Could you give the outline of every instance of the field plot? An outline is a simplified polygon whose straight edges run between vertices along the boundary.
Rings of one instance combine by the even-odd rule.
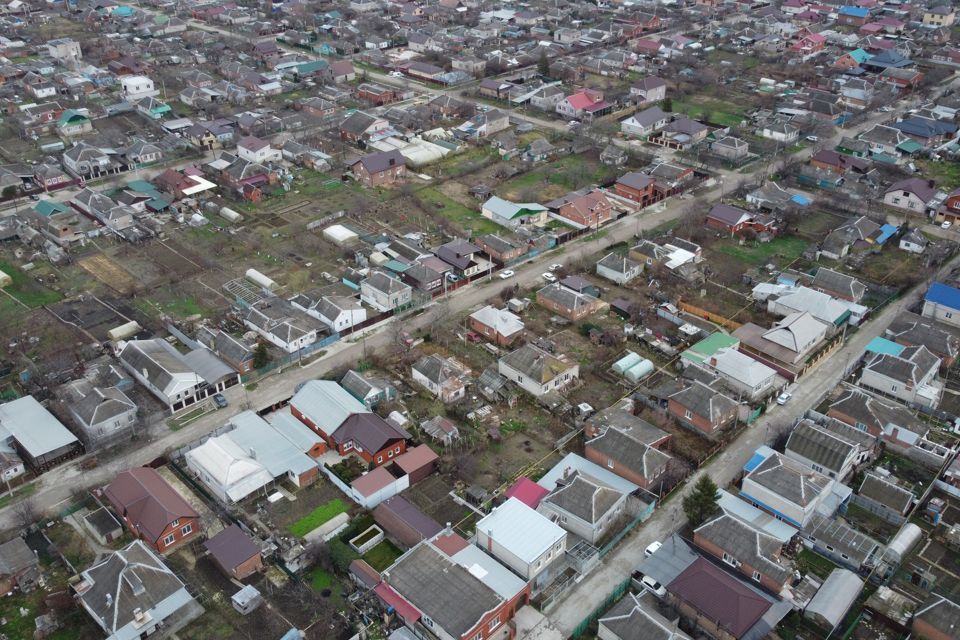
[[[7,274],[13,281],[11,285],[5,287],[3,291],[23,305],[32,308],[56,302],[61,299],[62,295],[39,284],[30,274],[24,272],[7,262],[0,261],[0,270]]]
[[[128,271],[118,263],[104,254],[100,253],[80,259],[77,264],[95,278],[118,293],[127,296],[143,288],[143,284],[139,281]]]

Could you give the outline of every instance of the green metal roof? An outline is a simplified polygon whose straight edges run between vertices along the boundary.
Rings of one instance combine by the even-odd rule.
[[[681,357],[687,360],[697,363],[701,363],[721,349],[726,348],[733,347],[739,344],[739,339],[722,332],[718,331],[695,344],[685,351],[681,353]]]
[[[898,144],[896,148],[901,151],[905,153],[911,154],[916,153],[924,149],[923,145],[911,139]]]

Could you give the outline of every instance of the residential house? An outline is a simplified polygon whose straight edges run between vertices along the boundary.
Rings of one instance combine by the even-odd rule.
[[[518,261],[530,251],[530,243],[509,239],[497,234],[486,234],[474,237],[472,241],[497,264],[504,265]]]
[[[554,391],[559,391],[576,382],[579,377],[579,365],[570,361],[564,356],[555,356],[529,343],[498,359],[498,373],[538,398]]]
[[[272,296],[243,309],[241,313],[244,326],[258,334],[269,343],[288,353],[295,353],[315,343],[325,327],[317,320],[305,314],[288,301],[278,297]]]
[[[563,560],[567,546],[567,531],[517,498],[509,498],[476,523],[476,545],[504,564],[525,580],[542,585],[552,578],[549,571],[552,565]]]
[[[16,536],[10,540],[0,545],[0,590],[10,595],[17,587],[24,593],[29,592],[41,577],[39,569],[39,559],[37,554],[30,548],[22,537]]]
[[[457,131],[466,137],[476,139],[489,137],[509,128],[510,124],[509,116],[506,112],[496,109],[492,109],[477,114],[457,127]]]
[[[795,143],[798,140],[800,129],[788,123],[772,123],[764,125],[758,132],[763,137],[787,145]]]
[[[431,354],[422,358],[412,365],[412,379],[445,403],[451,403],[460,400],[465,396],[466,382],[470,374],[470,370],[452,358],[444,358],[436,354]]]
[[[400,619],[420,637],[431,635],[449,640],[495,640],[513,634],[508,626],[517,610],[527,602],[531,586],[493,558],[457,535],[445,530],[435,536],[418,544],[402,556],[383,572],[383,582],[375,587],[374,591],[382,601],[396,611]]]
[[[481,251],[479,247],[465,240],[458,239],[445,243],[434,250],[435,256],[453,268],[453,272],[459,277],[470,278],[479,274],[491,271],[492,263],[486,260],[479,255]]]
[[[253,371],[254,349],[238,340],[229,334],[219,329],[215,331],[205,326],[198,331],[197,340],[215,353],[223,361],[240,374],[244,374]]]
[[[898,244],[898,248],[904,251],[918,255],[924,253],[931,242],[923,233],[919,228],[915,228],[909,230],[901,236]]]
[[[912,634],[920,640],[950,640],[956,637],[957,630],[960,626],[960,604],[937,593],[931,593],[923,603],[913,614],[910,627]]]
[[[232,524],[205,542],[203,546],[208,552],[215,565],[227,576],[236,580],[242,580],[264,569],[260,547],[236,524]]]
[[[886,400],[882,400],[858,388],[850,388],[845,395],[828,407],[827,415],[883,441],[889,445],[903,449],[909,447],[923,439],[929,431],[929,424],[919,419],[903,405]]]
[[[613,486],[578,469],[568,472],[556,480],[555,487],[541,500],[537,510],[568,531],[592,544],[601,540],[621,518],[628,515],[627,502],[628,494]]]
[[[239,140],[237,144],[237,155],[241,158],[250,162],[262,164],[273,162],[279,162],[281,159],[281,150],[273,148],[269,141],[252,136],[248,136]]]
[[[885,353],[876,353],[867,362],[863,368],[859,384],[864,387],[908,402],[934,407],[939,403],[943,385],[936,384],[936,377],[941,364],[939,359],[924,346],[904,348],[899,354]]]
[[[819,267],[809,285],[810,288],[839,299],[855,303],[860,303],[868,287],[853,277],[824,267]]]
[[[666,98],[666,82],[660,78],[655,76],[648,76],[631,84],[630,91],[630,95],[633,100],[639,104],[650,104],[662,101]]]
[[[592,296],[576,292],[558,283],[552,283],[538,290],[536,296],[537,303],[551,311],[569,320],[576,322],[587,316],[600,311],[606,307],[606,303]]]
[[[547,204],[548,208],[556,209],[555,216],[567,223],[579,229],[586,228],[598,228],[612,219],[612,204],[602,191],[595,189],[582,194],[578,193],[572,194]]]
[[[597,639],[602,640],[691,640],[690,636],[678,628],[678,621],[667,620],[660,612],[658,599],[649,591],[644,589],[638,594],[628,592],[625,596],[598,619]]]
[[[701,142],[707,138],[710,128],[702,123],[688,118],[683,117],[675,119],[662,128],[657,134],[648,137],[648,142],[674,150],[686,150]]]
[[[57,121],[56,128],[61,135],[68,137],[77,137],[93,131],[93,124],[86,109],[82,110],[74,109],[66,109],[61,114]]]
[[[596,263],[597,275],[620,285],[626,284],[636,278],[643,272],[644,264],[633,260],[615,253],[610,253]]]
[[[844,258],[851,249],[860,251],[867,250],[879,245],[879,240],[882,236],[881,226],[864,215],[852,221],[844,224],[829,233],[823,242],[820,250],[821,254],[831,259],[838,260]]]
[[[172,413],[193,405],[240,382],[236,371],[221,361],[207,349],[201,348],[182,354],[164,340],[159,339],[128,341],[118,356],[121,363],[139,383],[143,385],[167,406]]]
[[[398,395],[396,387],[388,380],[381,378],[362,374],[353,370],[349,370],[340,381],[341,386],[369,409],[373,409],[379,404],[395,400]]]
[[[894,183],[884,193],[884,204],[901,209],[907,210],[924,216],[927,211],[934,203],[937,192],[933,181],[916,178],[910,178]]]
[[[858,465],[866,461],[874,447],[875,441],[872,437],[838,421],[828,421],[823,424],[819,424],[808,419],[801,419],[791,432],[784,450],[785,456],[831,478],[835,478],[842,481],[850,475]]]
[[[293,397],[290,402],[292,415],[323,437],[329,447],[336,450],[342,455],[357,453],[365,462],[379,466],[406,451],[407,432],[380,418],[377,414],[369,412],[366,407],[335,382],[315,380],[306,383]]]
[[[544,86],[531,96],[529,101],[532,106],[543,111],[555,112],[558,103],[566,98],[565,93],[561,86],[554,84],[555,85]]]
[[[560,100],[554,109],[564,118],[588,121],[609,114],[612,110],[612,105],[604,100],[603,92],[590,89],[585,89]]]
[[[670,116],[664,112],[657,106],[653,106],[643,111],[638,112],[623,120],[620,124],[621,131],[624,135],[632,137],[641,138],[645,137],[663,128],[670,121]]]
[[[489,339],[498,346],[509,346],[524,335],[524,324],[520,317],[505,309],[498,309],[490,304],[469,315],[470,329]]]
[[[330,332],[339,333],[347,331],[353,327],[367,320],[367,311],[355,298],[346,296],[324,296],[317,300],[312,300],[307,296],[300,294],[290,299],[291,305],[324,324]]]
[[[743,325],[733,332],[733,336],[740,340],[739,350],[751,357],[772,368],[789,381],[794,381],[811,363],[809,359],[817,348],[823,345],[830,327],[826,324],[816,319],[808,312],[791,314],[776,323],[769,329],[750,323]]]
[[[693,542],[699,548],[769,591],[778,594],[782,593],[793,581],[794,570],[788,560],[781,557],[783,543],[775,537],[757,529],[734,516],[724,513],[697,527],[694,531]]]
[[[747,473],[742,482],[740,497],[747,502],[798,528],[803,528],[811,522],[820,505],[828,503],[838,482],[768,448],[764,447],[753,456],[745,468]]]
[[[960,293],[960,289],[940,282],[934,282],[929,288],[924,298],[924,303],[921,313],[923,317],[935,320],[954,327],[960,327]]]
[[[546,207],[537,203],[513,203],[493,195],[481,206],[481,215],[507,228],[530,225],[540,226],[547,223],[549,211]]]
[[[99,386],[86,379],[80,379],[65,385],[65,398],[71,415],[86,435],[86,441],[92,445],[111,441],[115,438],[130,434],[135,423],[138,409],[137,405],[118,388],[111,386]]]
[[[120,78],[122,94],[125,100],[132,103],[143,98],[155,97],[161,92],[155,88],[154,83],[151,79],[145,76],[135,75],[131,75]]]
[[[731,162],[739,162],[745,159],[749,156],[749,146],[747,142],[739,138],[731,136],[724,136],[710,145],[711,151],[716,155]]]
[[[899,149],[901,145],[909,141],[911,139],[896,128],[885,125],[877,125],[858,136],[859,140],[868,144],[871,152],[875,155],[881,154],[891,158],[898,158],[901,154]]]
[[[613,189],[616,195],[638,202],[643,208],[651,203],[655,200],[654,180],[651,176],[638,172],[630,172],[620,177],[614,185]]]
[[[28,395],[0,404],[0,452],[13,461],[12,468],[20,467],[14,459],[18,458],[34,471],[39,474],[67,460],[82,454],[83,447],[80,441],[52,414],[32,396]]]
[[[402,308],[410,304],[412,300],[412,288],[408,285],[382,271],[374,271],[360,283],[361,301],[382,312],[387,312]]]
[[[730,424],[738,417],[738,403],[722,393],[699,381],[695,381],[690,386],[673,394],[668,397],[668,412],[675,417],[692,426],[706,434],[710,435]]]
[[[586,441],[584,448],[584,454],[587,459],[644,489],[659,494],[658,487],[673,458],[653,445],[664,446],[670,436],[650,424],[650,430],[622,429],[613,426],[607,427],[602,433]]]
[[[349,165],[353,176],[367,187],[393,186],[405,178],[407,170],[405,157],[398,150],[391,150],[364,155]]]
[[[901,518],[905,518],[917,500],[913,492],[897,483],[897,479],[888,475],[884,476],[874,472],[867,472],[863,479],[855,497],[854,502],[874,513],[886,514],[885,519],[895,522]]]
[[[755,233],[770,233],[776,231],[774,219],[766,214],[747,211],[731,205],[721,204],[715,204],[708,213],[706,220],[707,226],[725,231],[732,235],[741,234],[749,230]]]
[[[908,347],[922,345],[941,360],[943,367],[948,368],[955,362],[960,346],[960,339],[944,325],[936,321],[928,319],[908,311],[903,311],[890,324],[885,331],[886,337],[901,345]]]
[[[136,540],[122,549],[111,553],[107,557],[80,573],[80,580],[73,588],[80,603],[106,635],[107,640],[126,640],[143,637],[163,629],[163,633],[174,634],[204,612],[203,608],[192,598],[183,582],[140,540]]]
[[[747,401],[755,401],[772,392],[777,381],[777,372],[773,369],[739,351],[735,341],[732,346],[719,349],[702,361],[703,367],[718,374],[727,386],[740,397]]]
[[[166,553],[199,537],[203,531],[199,513],[152,467],[140,467],[121,472],[102,492],[121,521],[135,538],[142,541],[159,553]]]
[[[339,128],[341,139],[355,144],[366,141],[372,136],[376,135],[390,128],[389,122],[386,119],[366,113],[362,111],[355,111],[347,117],[344,121],[340,123]]]

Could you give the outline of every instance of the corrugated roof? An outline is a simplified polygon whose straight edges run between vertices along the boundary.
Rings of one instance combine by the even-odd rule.
[[[517,498],[510,498],[479,521],[476,526],[476,531],[483,533],[523,562],[530,563],[536,560],[555,544],[566,537],[565,530]]]
[[[32,396],[25,396],[0,405],[0,427],[6,430],[32,458],[39,458],[58,449],[79,443],[78,439]]]

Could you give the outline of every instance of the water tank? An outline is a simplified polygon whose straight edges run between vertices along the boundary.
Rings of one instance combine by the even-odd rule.
[[[654,363],[647,359],[642,359],[642,360],[629,369],[624,373],[625,377],[630,381],[635,383],[649,375],[654,371],[655,367]]]
[[[272,290],[277,287],[277,283],[271,279],[255,269],[251,268],[246,271],[245,276],[247,279],[265,289]]]
[[[907,523],[890,542],[884,555],[886,560],[894,564],[900,564],[918,542],[921,538],[923,533],[918,525],[911,523]]]
[[[243,220],[243,216],[234,210],[227,207],[222,207],[219,212],[220,216],[231,222],[239,222]]]
[[[626,355],[613,364],[612,368],[615,373],[622,375],[629,369],[638,363],[643,359],[640,355],[629,350]]]
[[[137,321],[130,321],[107,331],[107,335],[108,339],[115,342],[129,338],[136,335],[142,328]]]

